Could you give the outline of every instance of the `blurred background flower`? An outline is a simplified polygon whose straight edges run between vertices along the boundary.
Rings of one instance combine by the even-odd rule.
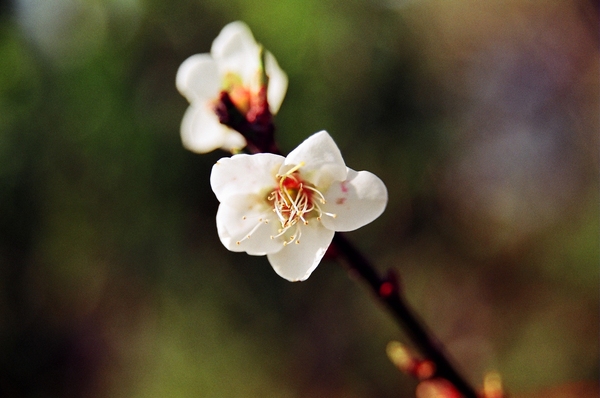
[[[596,1],[354,0],[233,0],[226,2],[211,0],[16,0],[0,2],[0,394],[7,397],[316,397],[412,397],[416,382],[399,373],[384,355],[388,340],[406,340],[387,314],[334,263],[324,262],[307,282],[291,284],[275,276],[266,260],[226,251],[219,243],[214,224],[218,204],[209,187],[210,166],[223,154],[194,155],[182,148],[178,128],[187,104],[174,87],[177,68],[190,55],[209,51],[213,39],[227,22],[241,19],[249,24],[257,40],[270,49],[290,78],[289,92],[276,120],[281,148],[288,152],[312,133],[326,128],[336,140],[348,164],[380,175],[389,189],[390,203],[381,219],[349,235],[383,271],[391,267],[400,274],[408,299],[443,341],[473,384],[489,370],[499,370],[506,390],[525,393],[581,380],[598,382],[598,219],[598,10]]]

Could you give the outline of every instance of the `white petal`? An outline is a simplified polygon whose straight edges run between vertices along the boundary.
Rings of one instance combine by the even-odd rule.
[[[213,42],[211,49],[211,53],[216,59],[224,58],[241,53],[249,49],[253,49],[257,44],[248,25],[240,21],[236,21],[228,24],[223,28],[217,37]]]
[[[326,131],[321,131],[310,136],[287,156],[283,166],[279,174],[283,174],[292,166],[303,164],[305,165],[299,170],[302,177],[313,184],[318,188],[325,189],[334,181],[342,181],[346,179],[347,169],[338,147],[330,136]]]
[[[190,103],[217,98],[220,87],[220,80],[216,63],[209,54],[197,54],[190,57],[183,62],[179,68],[176,77],[176,86],[179,91]]]
[[[211,186],[218,200],[222,203],[237,200],[238,195],[261,195],[265,197],[277,186],[275,176],[284,159],[282,156],[266,153],[262,153],[253,155],[240,154],[227,158],[222,158],[213,166],[210,179]]]
[[[299,244],[291,243],[283,247],[283,249],[275,253],[268,254],[268,258],[275,272],[282,277],[290,281],[301,281],[306,280],[319,264],[334,236],[334,231],[324,228],[320,223],[313,219],[309,224],[301,226],[301,235]]]
[[[245,145],[245,139],[237,132],[223,125],[219,122],[218,118],[212,109],[205,104],[191,105],[184,115],[181,126],[181,137],[183,145],[186,149],[199,153],[206,153],[222,147],[227,147],[230,143],[238,142],[242,144],[237,148],[243,148]]]
[[[276,115],[282,103],[286,93],[288,84],[288,78],[284,71],[279,66],[274,56],[270,52],[266,51],[265,54],[265,71],[268,77],[268,82],[267,97],[271,113]]]
[[[348,168],[348,178],[346,181],[333,183],[327,192],[323,193],[326,199],[326,203],[320,207],[325,212],[336,214],[335,218],[322,214],[322,222],[325,227],[337,231],[351,231],[359,228],[371,222],[379,216],[385,208],[388,200],[387,190],[383,182],[375,175],[367,171],[363,171],[357,172]]]
[[[270,237],[277,234],[278,222],[276,219],[268,220],[273,217],[273,212],[256,198],[246,198],[241,198],[236,202],[236,206],[231,206],[227,204],[221,203],[218,209],[216,218],[218,234],[221,241],[228,250],[236,252],[240,252],[244,251],[251,255],[263,255],[276,252],[283,248],[283,243]]]
[[[227,133],[223,139],[223,143],[220,148],[228,151],[239,150],[243,149],[247,145],[246,140],[242,135],[233,129],[227,128]]]
[[[222,76],[228,72],[233,72],[240,75],[244,82],[248,83],[258,73],[260,62],[260,48],[256,42],[248,26],[244,22],[236,21],[225,26],[217,37],[213,42],[211,49],[211,54],[217,62]]]

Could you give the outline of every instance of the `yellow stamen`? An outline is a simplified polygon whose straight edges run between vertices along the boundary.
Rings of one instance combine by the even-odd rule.
[[[279,173],[275,176],[278,183],[276,188],[267,195],[267,200],[271,203],[273,207],[272,211],[276,214],[281,226],[278,230],[276,235],[271,236],[271,239],[283,237],[293,227],[295,228],[294,233],[283,240],[283,246],[293,242],[299,245],[300,241],[301,231],[300,225],[308,225],[311,218],[316,218],[319,222],[324,214],[335,219],[336,214],[324,212],[320,206],[326,203],[324,195],[315,187],[301,178],[299,171],[306,163],[302,161],[281,175]]]

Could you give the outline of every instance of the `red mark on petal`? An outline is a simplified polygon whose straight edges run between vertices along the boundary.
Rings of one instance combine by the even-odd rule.
[[[343,205],[345,203],[346,199],[347,198],[340,198],[336,199],[336,204],[341,205]]]
[[[342,180],[341,185],[342,192],[347,193],[348,191],[348,187],[346,186],[347,182]]]

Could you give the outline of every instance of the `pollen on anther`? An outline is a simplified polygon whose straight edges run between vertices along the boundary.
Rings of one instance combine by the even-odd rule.
[[[243,215],[242,220],[246,220],[247,218],[248,217],[244,216]]]
[[[240,243],[242,242],[238,241],[237,240],[236,245],[240,245]]]

